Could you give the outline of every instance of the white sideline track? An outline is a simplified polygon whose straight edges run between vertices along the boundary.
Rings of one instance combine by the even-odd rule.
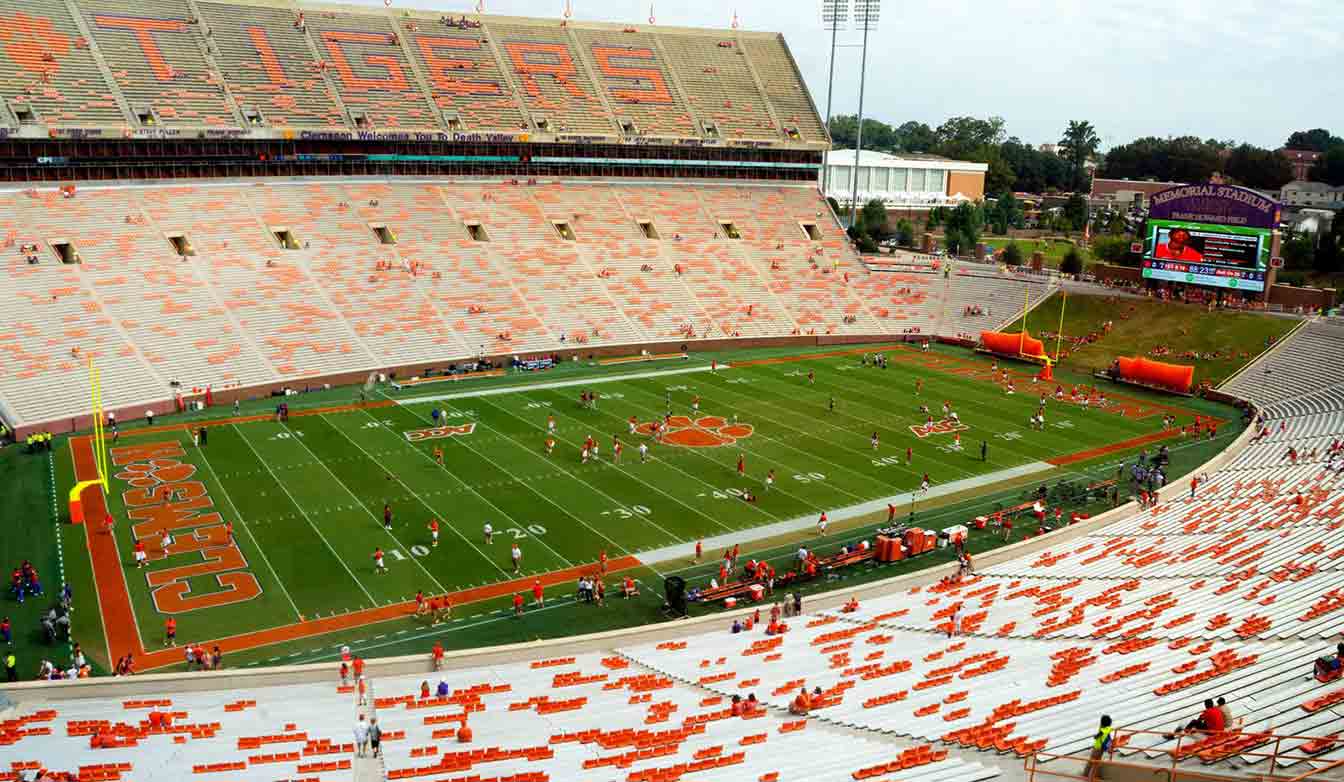
[[[1056,469],[1054,465],[1039,460],[1013,467],[933,486],[925,493],[909,492],[827,511],[828,521],[840,521],[886,510],[888,504],[894,504],[903,514],[918,493],[918,500],[927,500],[997,483],[1002,481]],[[711,552],[732,547],[734,543],[771,537],[813,528],[818,518],[809,515],[726,533],[703,539],[704,548]],[[690,542],[634,552],[641,562],[648,564],[677,559],[684,560],[694,556],[695,542]]]
[[[395,397],[385,392],[380,392],[385,397],[401,405],[410,405],[431,402],[499,395],[513,393],[524,393],[535,390],[545,390],[578,386],[589,386],[615,382],[694,373],[708,372],[712,370],[712,366],[690,366],[677,369],[657,370],[598,377],[584,378],[488,388],[441,394],[410,397]],[[731,368],[726,365],[720,365],[717,369],[725,371]]]

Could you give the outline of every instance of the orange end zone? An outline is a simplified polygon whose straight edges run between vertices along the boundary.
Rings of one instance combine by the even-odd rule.
[[[125,572],[115,537],[99,524],[86,525],[87,546],[93,568],[96,589],[110,661],[114,662],[127,654],[134,654],[137,670],[146,671],[179,663],[183,660],[180,648],[150,651],[144,648],[131,603]],[[356,628],[375,623],[412,616],[415,605],[413,601],[401,603],[281,626],[215,639],[192,639],[194,643],[220,647],[221,651],[234,652]],[[501,598],[517,592],[529,592],[534,580],[540,580],[544,588],[569,583],[598,567],[595,563],[448,593],[448,597],[454,606]],[[71,437],[69,441],[76,481],[85,480],[97,473],[90,436]],[[108,514],[106,499],[101,489],[92,487],[83,492],[80,500],[87,519],[103,520]],[[635,556],[622,556],[608,561],[608,574],[614,574],[638,567],[642,564]],[[183,431],[189,425],[175,425],[134,430],[128,435]],[[223,425],[238,422],[270,420],[270,416],[251,416],[205,422],[198,425]],[[312,415],[356,409],[354,405],[295,412],[290,416]],[[366,407],[385,407],[394,403],[369,403]]]

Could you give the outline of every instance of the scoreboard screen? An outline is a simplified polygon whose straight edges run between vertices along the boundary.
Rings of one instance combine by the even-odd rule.
[[[1228,288],[1251,292],[1263,292],[1271,247],[1271,233],[1269,229],[1155,219],[1149,219],[1143,254],[1143,278]]]

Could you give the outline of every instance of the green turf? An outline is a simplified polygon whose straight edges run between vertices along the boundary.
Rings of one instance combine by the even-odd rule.
[[[1296,319],[1260,314],[1222,311],[1210,312],[1198,306],[1127,297],[1071,294],[1066,299],[1058,292],[1033,309],[1028,317],[1029,332],[1042,337],[1048,354],[1055,355],[1056,339],[1042,335],[1059,333],[1061,305],[1064,309],[1061,367],[1083,372],[1105,368],[1118,356],[1145,356],[1166,362],[1195,365],[1194,383],[1208,382],[1217,385],[1298,324]],[[1071,339],[1084,338],[1091,334],[1102,335],[1095,342],[1071,346]],[[1171,352],[1157,357],[1149,354],[1161,346]],[[1111,332],[1103,335],[1103,325],[1107,320],[1113,323]],[[1020,319],[1005,330],[1016,331],[1022,327]]]
[[[614,556],[830,510],[914,489],[925,471],[936,484],[1116,442],[1160,429],[1160,415],[1136,418],[1052,405],[1046,432],[1027,432],[1026,421],[1037,405],[1035,389],[1019,380],[1019,393],[1009,397],[987,379],[988,363],[946,348],[925,355],[903,348],[890,351],[891,369],[859,368],[857,356],[805,358],[794,362],[601,383],[599,410],[579,409],[577,386],[550,390],[537,383],[708,365],[709,358],[613,368],[574,363],[549,373],[434,385],[398,392],[379,388],[396,399],[519,385],[509,393],[373,408],[211,427],[208,447],[195,448],[184,433],[132,436],[129,425],[120,445],[177,440],[210,496],[213,510],[234,523],[235,541],[263,592],[251,601],[178,615],[180,641],[198,641],[406,600],[418,590],[447,591],[513,578],[508,546],[516,540],[524,551],[523,575],[591,564],[602,549]],[[553,605],[523,623],[496,621],[498,605],[471,607],[451,629],[451,646],[466,647],[634,624],[657,618],[659,573],[642,568],[646,597],[638,603],[616,600],[598,615],[588,606]],[[685,414],[698,393],[701,413],[750,423],[756,431],[733,446],[695,449],[655,444],[653,461],[639,465],[625,419],[662,417],[670,394],[674,414]],[[132,533],[122,496],[131,486],[114,476],[111,504],[138,627],[148,649],[162,641],[162,622],[144,572],[131,566]],[[232,656],[231,662],[261,662],[317,655],[343,639],[378,643],[374,653],[401,652],[427,631],[400,620],[390,629],[303,640]],[[917,439],[908,428],[924,419],[916,408],[923,401],[936,411],[948,399],[967,425],[965,453],[949,449],[950,434]],[[470,435],[410,443],[403,432],[428,427],[435,406],[452,422],[475,422]],[[81,529],[67,526],[63,545],[73,582],[91,586]],[[355,392],[339,388],[291,398],[291,410],[350,403]],[[578,443],[589,433],[603,446],[597,463],[579,464]],[[188,578],[190,597],[221,591],[214,574]],[[202,562],[197,551],[150,563],[149,572]],[[546,415],[558,421],[556,454],[544,454]],[[622,466],[610,462],[612,434],[620,434],[628,446]],[[716,356],[717,360],[780,357],[778,348]],[[370,554],[376,546],[388,551],[389,573],[375,575]],[[441,546],[432,548],[425,525],[432,515],[443,523]],[[96,626],[96,610],[77,615],[77,636]],[[396,518],[390,533],[382,528],[383,503],[391,504]],[[760,485],[768,468],[776,471],[777,487],[767,494]],[[484,544],[480,528],[488,520],[496,527],[494,544]],[[269,409],[270,399],[243,404],[243,414]],[[761,498],[753,505],[734,494],[749,485]],[[1181,401],[1189,412],[1210,413],[1207,402]],[[216,410],[205,415],[170,417],[168,424],[229,413]],[[979,440],[991,442],[988,463],[979,462]],[[738,456],[746,458],[747,478],[735,474]],[[443,467],[431,455],[436,445],[446,452]],[[1141,392],[1132,395],[1148,404],[1161,399]],[[879,451],[868,444],[874,430],[881,436]],[[913,396],[916,377],[924,381],[922,397]],[[907,446],[915,450],[912,466],[903,461]],[[956,502],[984,502],[984,496],[966,496]],[[57,475],[62,492],[71,478]]]

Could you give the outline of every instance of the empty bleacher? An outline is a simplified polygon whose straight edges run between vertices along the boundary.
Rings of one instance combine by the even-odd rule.
[[[456,112],[460,126],[449,129],[469,132],[526,130],[529,126],[492,47],[487,33],[480,29],[464,30],[426,21],[404,22],[402,26],[406,44],[425,76],[433,102],[443,112]]]
[[[77,4],[119,88],[135,117],[136,125],[160,125],[170,127],[240,126],[241,121],[231,106],[221,75],[214,71],[207,59],[198,22],[184,0],[78,0]]]
[[[796,65],[781,36],[742,36],[741,42],[761,81],[766,96],[774,108],[775,114],[787,136],[792,130],[801,141],[826,142],[830,139],[813,105],[807,94],[796,89],[799,76]]]
[[[20,247],[37,243],[44,263],[56,264],[54,243],[66,241],[84,262],[63,273],[81,284],[73,290],[107,319],[108,328],[98,331],[102,355],[126,355],[155,367],[155,373],[135,372],[127,393],[133,403],[168,397],[160,388],[172,379],[187,388],[253,387],[406,366],[573,347],[724,338],[901,334],[913,324],[936,324],[936,277],[919,286],[864,268],[815,190],[808,186],[691,184],[671,189],[656,183],[521,183],[496,181],[318,180],[83,188],[67,199],[54,190],[3,195],[16,209],[9,222],[10,274],[19,279],[27,270]],[[31,397],[9,402],[24,422],[69,417],[83,408],[79,393],[30,406]],[[14,298],[4,314],[15,323],[30,323],[34,303]],[[1021,284],[1010,276],[988,282],[1015,300]],[[75,367],[47,363],[27,370],[75,373]]]
[[[613,118],[606,109],[590,74],[565,29],[557,25],[529,24],[499,21],[490,23],[489,30],[520,88],[520,94],[537,129],[559,134],[614,136],[617,132]]]
[[[22,122],[55,127],[277,128],[385,131],[516,132],[614,137],[703,138],[705,121],[715,126],[711,138],[825,144],[828,137],[785,43],[779,34],[657,28],[474,15],[442,17],[435,13],[305,7],[287,0],[126,0],[8,0],[13,31],[0,57],[0,94],[20,110],[33,109]]]
[[[663,62],[656,39],[648,34],[613,30],[605,28],[595,29],[575,28],[574,36],[585,49],[593,64],[593,73],[597,83],[601,85],[618,121],[627,120],[634,122],[639,135],[687,138],[698,135],[690,114],[672,80],[667,64]]]
[[[249,6],[243,13],[238,6],[214,2],[198,2],[196,6],[209,30],[213,55],[242,111],[246,114],[249,110],[260,112],[262,124],[279,127],[344,128],[348,122],[333,97],[305,34],[294,25],[295,16],[292,10],[262,6]]]
[[[1292,398],[1306,392],[1320,389],[1326,379],[1329,384],[1344,383],[1344,373],[1338,369],[1344,365],[1344,325],[1328,319],[1317,319],[1303,325],[1290,341],[1273,349],[1265,359],[1246,369],[1220,387],[1221,391],[1264,405]],[[1321,371],[1329,372],[1322,378]]]
[[[781,135],[770,115],[764,98],[757,87],[744,51],[736,37],[730,33],[715,34],[690,34],[662,33],[660,40],[691,102],[691,108],[702,122],[711,121],[717,126],[719,136],[728,139],[778,139]]]
[[[125,125],[127,121],[90,48],[64,0],[24,0],[1,3],[6,19],[6,44],[0,51],[0,97],[11,101],[16,109],[29,107],[34,115],[32,119],[52,126]]]
[[[341,101],[351,116],[351,122],[356,128],[385,131],[408,130],[442,130],[439,114],[423,90],[402,46],[401,34],[386,16],[376,14],[322,10],[305,13],[305,26],[327,72],[338,89]]]
[[[367,779],[366,771],[388,779],[556,781],[587,780],[654,782],[689,778],[714,782],[742,780],[844,782],[890,772],[912,782],[983,782],[999,774],[997,766],[965,759],[924,742],[905,742],[878,735],[860,735],[763,707],[744,717],[733,715],[727,699],[658,674],[614,655],[589,654],[428,674],[372,677],[372,702],[359,706],[354,694],[327,683],[180,693],[153,699],[87,698],[20,710],[6,757],[25,770],[31,762],[53,770],[104,772],[152,782],[224,775],[249,782],[280,778]],[[382,732],[382,763],[354,758],[353,729],[359,715],[377,720]],[[101,730],[115,732],[122,747],[93,749],[89,737]],[[156,711],[174,715],[169,728],[150,726],[149,713]],[[448,695],[421,697],[422,681],[436,692],[441,683]],[[463,726],[472,732],[468,743],[458,741]]]

